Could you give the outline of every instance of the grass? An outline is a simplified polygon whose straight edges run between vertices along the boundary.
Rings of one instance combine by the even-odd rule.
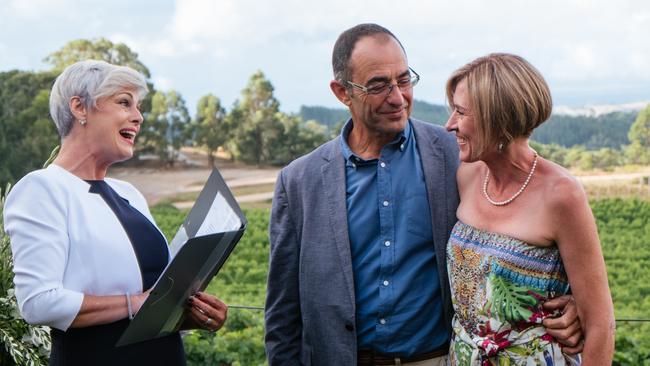
[[[235,197],[260,193],[274,192],[274,183],[266,183],[268,184],[249,185],[232,188],[231,191]],[[159,204],[171,204],[179,202],[195,202],[200,192],[198,191],[194,191],[192,192],[185,192],[179,193],[171,197],[166,198],[160,201]],[[247,203],[242,205],[243,207],[258,208],[265,208],[270,207],[270,200],[266,205],[256,206],[257,202],[251,204]]]
[[[650,185],[643,185],[636,183],[590,183],[583,186],[588,196],[592,200],[597,200],[607,198],[637,198],[646,201],[650,201]]]
[[[266,183],[268,184],[249,185],[237,187],[231,189],[234,195],[237,196],[247,195],[260,193],[273,192],[275,185],[274,183]]]

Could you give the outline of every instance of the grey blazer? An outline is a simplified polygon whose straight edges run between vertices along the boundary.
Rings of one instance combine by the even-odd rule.
[[[339,136],[293,162],[280,172],[276,185],[270,221],[270,263],[265,311],[265,336],[266,352],[270,366],[303,365],[356,365],[357,350],[355,324],[355,297],[347,219],[345,163],[341,150]],[[456,211],[459,200],[456,184],[456,172],[459,162],[456,138],[441,127],[411,119],[426,181],[427,194],[431,212],[434,244],[442,294],[442,301],[447,327],[446,332],[451,332],[452,309],[446,264],[445,248],[452,228],[456,221]]]

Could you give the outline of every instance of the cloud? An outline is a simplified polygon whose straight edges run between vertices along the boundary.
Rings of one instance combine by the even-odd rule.
[[[643,89],[638,85],[650,83],[650,43],[646,40],[650,25],[650,3],[646,0],[555,0],[539,1],[503,0],[496,2],[462,0],[440,2],[379,0],[335,0],[315,2],[292,0],[177,0],[170,2],[114,0],[110,2],[96,0],[80,2],[71,0],[0,0],[0,67],[38,68],[41,58],[73,39],[105,37],[128,45],[150,69],[155,80],[178,89],[192,106],[193,100],[208,92],[217,93],[226,104],[235,99],[253,72],[260,68],[273,83],[282,105],[296,111],[301,104],[337,105],[327,86],[331,76],[330,56],[334,41],[343,30],[362,22],[374,22],[386,26],[398,36],[406,48],[410,62],[422,76],[416,97],[439,103],[444,102],[444,83],[453,70],[477,57],[496,51],[516,53],[526,58],[542,72],[553,90],[583,92],[590,89],[603,93]]]
[[[9,0],[8,3],[7,10],[11,16],[23,20],[34,20],[46,17],[52,17],[53,15],[62,16],[65,18],[70,18],[64,15],[70,12],[70,9],[75,9],[74,2],[70,0]]]

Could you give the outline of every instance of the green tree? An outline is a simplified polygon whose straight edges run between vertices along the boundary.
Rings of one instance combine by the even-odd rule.
[[[327,127],[313,120],[305,122],[298,116],[283,115],[282,120],[285,130],[280,152],[277,156],[277,163],[284,164],[289,162],[311,151],[323,143],[328,139],[328,131]]]
[[[99,38],[94,40],[80,39],[68,42],[60,49],[47,56],[43,61],[53,65],[55,71],[60,72],[66,67],[76,62],[89,59],[102,60],[117,65],[128,66],[142,73],[148,80],[151,76],[149,70],[138,58],[138,54],[133,51],[123,43],[114,43],[105,38]]]
[[[639,112],[635,121],[632,125],[628,134],[629,139],[631,143],[626,149],[626,156],[631,163],[646,164],[650,164],[650,104],[645,109]]]
[[[610,148],[602,148],[598,150],[591,153],[594,155],[594,167],[606,170],[612,170],[613,167],[621,165],[623,160],[623,155],[621,151]]]
[[[261,71],[259,71],[252,75],[247,85],[242,91],[242,101],[235,104],[232,122],[236,129],[234,137],[235,150],[233,152],[237,158],[245,162],[259,164],[272,162],[278,154],[284,132],[284,127],[281,120],[283,115],[279,111],[279,103],[273,95],[274,88]]]
[[[183,97],[177,92],[173,90],[166,93],[160,91],[155,93],[152,98],[152,103],[151,112],[146,116],[145,123],[141,131],[140,142],[142,149],[155,153],[166,165],[173,166],[179,156],[179,151],[180,147],[187,144],[188,136],[188,127],[190,118]]]
[[[221,105],[220,99],[211,94],[203,96],[198,102],[194,125],[195,142],[199,145],[204,146],[207,150],[208,159],[210,166],[215,167],[215,159],[214,154],[220,146],[222,148],[229,139],[230,129],[227,122],[225,109]]]
[[[0,184],[17,181],[29,171],[39,168],[59,139],[53,123],[49,117],[49,108],[48,103],[49,91],[56,75],[51,72],[43,72],[37,73],[14,70],[0,73],[0,157]]]

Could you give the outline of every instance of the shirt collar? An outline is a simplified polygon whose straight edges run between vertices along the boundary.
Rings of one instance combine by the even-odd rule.
[[[355,155],[347,143],[347,139],[352,129],[353,125],[352,119],[349,119],[344,125],[341,131],[341,148],[345,159],[349,165],[351,161],[358,162],[363,162],[365,160]],[[411,122],[409,117],[405,129],[396,136],[397,137],[383,148],[392,147],[403,152],[405,149],[412,134]]]

